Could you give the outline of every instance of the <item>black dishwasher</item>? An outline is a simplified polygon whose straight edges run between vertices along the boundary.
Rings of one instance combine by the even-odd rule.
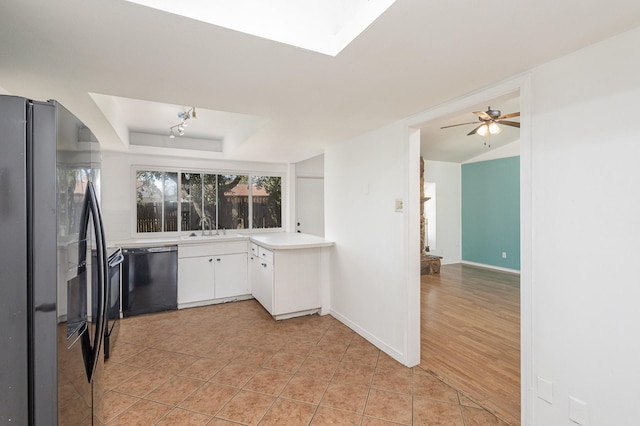
[[[123,249],[124,261],[122,265],[123,276],[122,281],[122,308],[124,317],[148,313],[177,309],[177,245],[157,247],[131,248]]]

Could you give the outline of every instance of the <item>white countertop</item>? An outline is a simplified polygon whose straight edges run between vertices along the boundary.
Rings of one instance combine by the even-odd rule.
[[[107,245],[112,246],[125,248],[148,247],[153,247],[177,245],[208,244],[220,242],[241,241],[247,241],[249,240],[266,248],[275,250],[298,249],[306,248],[327,247],[333,246],[335,243],[313,235],[298,233],[274,232],[272,233],[256,234],[252,235],[248,234],[235,234],[206,236],[188,237],[167,237],[145,238],[133,238],[125,240],[113,241],[109,241]]]
[[[245,241],[249,240],[249,235],[243,235],[234,234],[226,235],[219,235],[203,236],[199,235],[195,237],[168,237],[146,238],[133,238],[125,240],[113,241],[109,241],[109,245],[125,248],[145,247],[164,246],[191,244],[206,244],[219,242],[240,241]]]
[[[324,239],[324,238],[312,235],[299,233],[286,233],[270,233],[251,235],[251,241],[266,248],[277,250],[328,247],[335,245],[335,243]]]

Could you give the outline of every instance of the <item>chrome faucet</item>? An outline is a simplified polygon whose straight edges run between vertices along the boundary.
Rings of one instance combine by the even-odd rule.
[[[208,233],[207,235],[211,235],[211,221],[209,217],[203,216],[200,221],[200,225],[202,229],[202,236],[204,236],[205,234],[205,225],[208,224]]]

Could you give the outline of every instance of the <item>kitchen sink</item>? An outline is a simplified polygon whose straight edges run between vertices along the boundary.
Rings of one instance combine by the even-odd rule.
[[[215,233],[211,235],[203,235],[199,233],[198,234],[185,236],[181,236],[179,240],[186,241],[224,241],[242,239],[247,237],[243,235],[239,234],[235,234],[229,233],[225,234],[219,233],[217,236]]]

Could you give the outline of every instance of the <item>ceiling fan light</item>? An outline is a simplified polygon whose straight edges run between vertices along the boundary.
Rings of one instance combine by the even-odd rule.
[[[476,132],[478,135],[483,136],[483,137],[488,135],[489,133],[489,127],[486,123],[482,125],[481,125]]]
[[[502,129],[497,123],[493,122],[489,124],[488,129],[489,133],[492,135],[499,134],[502,130]]]

